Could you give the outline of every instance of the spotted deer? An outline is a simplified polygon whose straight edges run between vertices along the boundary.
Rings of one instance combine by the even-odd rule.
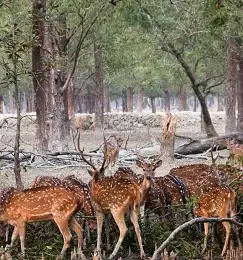
[[[117,167],[117,163],[119,155],[119,151],[122,145],[123,141],[123,139],[122,138],[112,135],[107,139],[104,138],[104,149],[103,147],[104,156],[106,159],[106,163],[108,166],[109,173],[112,174],[112,168],[113,166],[115,170]]]
[[[219,186],[221,184],[219,176],[215,168],[209,165],[203,164],[192,164],[190,165],[186,165],[180,166],[176,168],[172,168],[169,173],[170,175],[178,177],[186,186],[188,190],[190,196],[199,196],[204,193],[214,189],[214,188]]]
[[[91,217],[90,221],[89,219],[88,221],[90,228],[93,229],[96,227],[96,222],[91,218],[95,217],[95,214],[91,199],[89,186],[81,180],[74,175],[70,175],[62,179],[62,183],[65,187],[66,186],[72,190],[75,194],[77,196],[80,198],[83,198],[83,202],[80,207],[79,210],[81,212],[87,217]]]
[[[68,247],[69,247],[72,236],[70,231],[69,226],[75,231],[78,237],[78,248],[82,258],[82,259],[86,259],[81,250],[83,234],[83,231],[81,227],[77,222],[73,215],[74,215],[79,207],[79,201],[75,195],[70,191],[63,187],[54,186],[50,187],[42,187],[32,188],[21,191],[12,187],[5,189],[1,192],[0,211],[0,221],[7,222],[15,227],[11,239],[11,248],[19,235],[20,239],[22,256],[25,256],[25,241],[26,223],[50,220],[54,220],[58,227],[63,237],[64,243],[59,258],[62,259]]]
[[[130,212],[130,217],[136,233],[140,250],[140,255],[142,259],[145,255],[145,253],[143,248],[141,234],[138,220],[140,209],[140,204],[144,196],[143,192],[146,193],[146,189],[151,185],[151,176],[144,174],[143,183],[139,186],[137,182],[124,178],[115,178],[114,176],[102,177],[104,171],[107,166],[105,156],[101,168],[97,169],[92,163],[84,157],[83,150],[80,149],[80,134],[78,137],[78,149],[82,158],[88,165],[92,167],[92,170],[88,170],[93,179],[90,182],[92,201],[93,199],[97,220],[97,247],[96,249],[99,255],[101,254],[101,237],[103,221],[105,213],[111,213],[120,231],[120,235],[117,243],[112,253],[109,257],[110,260],[115,257],[127,232],[127,228],[125,222],[124,217],[127,212]]]
[[[225,218],[229,217],[233,217],[237,214],[236,211],[236,194],[233,189],[226,185],[222,185],[214,188],[208,192],[201,195],[199,201],[198,208],[194,209],[194,214],[207,218],[214,217]],[[226,231],[226,236],[224,246],[221,254],[222,256],[225,254],[229,240],[231,227],[228,222],[222,222],[223,225]],[[202,253],[206,250],[207,244],[208,233],[209,223],[204,223],[204,231],[205,235],[203,248]]]
[[[31,186],[31,187],[52,186],[63,186],[68,189],[71,190],[78,199],[80,202],[80,206],[78,211],[89,217],[94,217],[95,215],[90,196],[90,193],[88,185],[74,175],[70,175],[62,179],[62,180],[56,177],[52,176],[46,176],[42,175],[44,176],[37,176],[34,180]],[[89,220],[89,225],[91,229],[95,228],[96,224],[94,220]]]
[[[145,208],[150,210],[162,217],[164,215],[166,206],[173,204],[177,204],[181,202],[185,204],[187,196],[188,196],[187,189],[183,182],[178,178],[176,176],[170,175],[155,177],[155,170],[162,165],[162,160],[159,160],[159,156],[154,156],[150,158],[146,159],[144,157],[137,155],[139,160],[136,160],[136,165],[143,169],[144,173],[149,174],[147,175],[153,176],[153,186],[149,189],[148,194],[146,198]],[[122,177],[127,178],[141,182],[141,177],[137,175],[130,169],[123,168],[119,168],[117,172],[115,173],[114,177]],[[140,202],[143,203],[144,201]]]

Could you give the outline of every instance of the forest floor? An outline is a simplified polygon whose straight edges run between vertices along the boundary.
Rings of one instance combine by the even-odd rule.
[[[22,171],[22,177],[24,185],[26,189],[37,175],[51,175],[61,177],[72,174],[74,174],[81,178],[83,181],[88,182],[90,178],[85,167],[68,167],[58,164],[58,165],[50,167],[51,166],[27,167],[25,171]],[[130,131],[125,131],[119,132],[108,130],[104,131],[107,137],[111,134],[116,134],[126,139],[129,134],[129,139],[127,145],[127,150],[136,149],[153,146],[156,138],[161,136],[162,132],[162,127],[149,129],[145,127],[143,127]],[[81,147],[84,147],[85,151],[91,151],[97,149],[103,141],[103,137],[102,132],[89,130],[89,131],[81,131]],[[36,145],[35,134],[36,129],[34,124],[30,124],[26,126],[22,126],[21,131],[21,149],[28,151],[34,151],[35,145]],[[1,164],[0,177],[0,188],[15,186],[15,180],[13,170],[10,164],[7,167]],[[158,169],[156,173],[158,176],[166,174],[171,169],[169,168],[185,164],[198,163],[206,163],[211,164],[210,154],[208,160],[194,159],[190,159],[186,158],[182,159],[178,159],[174,161],[174,165],[170,165],[169,167],[162,167]],[[205,133],[201,133],[199,125],[192,125],[187,128],[181,128],[179,127],[175,130],[177,135],[189,137],[194,139],[206,137]],[[10,150],[13,145],[15,132],[14,127],[6,129],[0,129],[0,134],[1,140],[0,147],[0,151],[5,147]],[[219,134],[224,134],[224,125],[220,122],[214,122],[215,128]],[[176,147],[184,143],[188,142],[188,139],[180,138],[176,138]],[[137,256],[121,258],[123,259],[138,259]],[[220,151],[220,153],[227,154],[227,151]],[[71,150],[73,150],[73,144],[70,143]],[[136,168],[133,164],[132,168],[136,170]],[[48,257],[44,259],[54,259]],[[34,259],[40,259],[35,257]]]
[[[128,131],[122,131],[106,130],[105,134],[107,138],[110,134],[115,134],[120,136],[126,140],[129,135],[126,150],[138,150],[147,147],[152,147],[159,144],[154,142],[157,137],[161,137],[162,133],[162,127],[151,128],[145,127],[141,127]],[[87,172],[86,168],[74,166],[72,167],[61,166],[57,167],[49,165],[45,166],[39,166],[37,167],[27,167],[25,171],[22,172],[23,181],[25,186],[28,187],[31,181],[38,175],[52,175],[62,177],[70,174],[74,174],[81,177],[85,181],[89,181],[90,178]],[[86,131],[81,131],[81,147],[84,147],[85,152],[96,150],[103,143],[103,136],[102,132],[95,130],[90,130]],[[36,129],[35,124],[27,124],[21,126],[21,136],[20,149],[23,149],[28,152],[35,152],[36,142],[35,135]],[[15,125],[0,129],[0,151],[4,150],[12,150],[14,145],[15,133]],[[175,132],[179,136],[183,136],[195,139],[206,138],[206,134],[201,132],[200,125],[191,125],[185,128],[177,127]],[[185,164],[205,162],[203,163],[211,163],[210,155],[208,155],[209,160],[183,158],[175,160],[173,165],[164,165],[161,169],[157,169],[157,174],[158,176],[167,174],[172,166],[174,167]],[[0,176],[0,188],[11,186],[15,186],[15,180],[13,172],[13,169],[10,164],[8,167],[1,167]],[[214,125],[218,134],[224,134],[225,125],[220,121],[214,120]],[[176,138],[175,148],[183,144],[189,142],[189,139],[180,138]],[[219,114],[224,116],[224,112],[212,112],[212,117]],[[72,140],[70,140],[70,150],[74,150],[74,145]],[[220,153],[225,153],[225,151],[221,151]]]

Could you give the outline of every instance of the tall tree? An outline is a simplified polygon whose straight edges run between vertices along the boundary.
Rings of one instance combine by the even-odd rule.
[[[230,38],[232,39],[229,40],[229,44],[227,52],[227,64],[228,62],[227,69],[227,74],[226,95],[226,117],[225,132],[228,133],[234,132],[236,128],[236,92],[237,74],[236,65],[237,67],[236,58],[236,52],[235,39]]]
[[[102,47],[100,39],[97,39],[94,43],[94,51],[95,71],[95,81],[96,85],[95,100],[95,125],[96,127],[101,129],[103,128],[104,120],[104,91],[103,72],[103,60]]]
[[[48,150],[50,128],[48,103],[48,99],[47,94],[49,90],[49,86],[45,76],[45,55],[43,47],[45,45],[45,41],[47,41],[45,33],[47,28],[46,21],[46,0],[33,0],[32,14],[33,20],[33,35],[34,37],[32,51],[32,64],[33,82],[33,86],[35,94],[36,119],[37,125],[37,141],[38,139],[37,149],[41,152],[47,152]]]

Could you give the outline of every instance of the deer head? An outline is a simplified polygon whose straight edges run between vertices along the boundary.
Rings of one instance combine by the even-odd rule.
[[[155,176],[155,170],[162,165],[162,160],[159,160],[159,157],[161,156],[157,156],[157,155],[151,158],[153,160],[146,159],[138,154],[137,153],[137,157],[136,164],[137,166],[143,169],[145,177],[146,177],[150,178]]]
[[[109,167],[109,171],[110,173],[112,172],[111,170],[112,164],[116,169],[120,149],[122,145],[123,141],[123,139],[122,138],[111,135],[106,139],[104,135],[104,146],[103,150],[104,156],[106,160],[107,166]]]
[[[94,170],[89,170],[88,168],[88,173],[90,174],[93,180],[97,181],[100,177],[104,176],[105,169],[106,169],[108,165],[104,165],[106,164],[106,158],[104,155],[104,159],[101,167],[99,168],[101,169],[96,168],[94,164],[92,162],[90,158],[90,161],[85,158],[84,153],[84,149],[81,149],[80,146],[80,133],[79,131],[77,143],[78,150],[84,162],[85,162]]]

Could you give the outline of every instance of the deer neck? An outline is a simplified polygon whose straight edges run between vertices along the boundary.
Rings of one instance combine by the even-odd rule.
[[[143,204],[145,202],[146,198],[151,186],[151,180],[149,180],[144,176],[143,180],[140,186],[141,200],[141,204]]]

